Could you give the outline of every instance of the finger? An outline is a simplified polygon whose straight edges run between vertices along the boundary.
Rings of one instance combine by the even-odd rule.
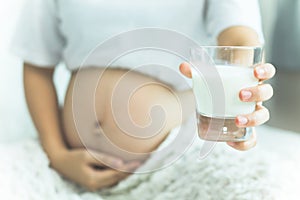
[[[93,164],[91,165],[102,166],[107,166],[113,168],[118,168],[122,167],[124,163],[121,159],[107,154],[94,151],[88,150],[87,153],[88,154],[86,158],[88,163]]]
[[[256,102],[265,101],[269,99],[273,96],[273,89],[271,85],[269,84],[263,84],[253,87],[244,89],[240,91],[239,96],[240,99],[245,102]]]
[[[104,185],[106,186],[110,186],[114,185],[127,177],[138,167],[142,164],[141,163],[137,161],[132,161],[125,164],[123,169],[124,171],[111,170],[109,169],[105,170],[105,174],[100,175],[99,179],[100,178],[103,178],[105,182]]]
[[[235,149],[242,151],[248,150],[256,146],[257,142],[256,132],[255,131],[253,127],[253,132],[249,140],[242,142],[227,142],[228,145]]]
[[[136,169],[142,165],[142,163],[138,161],[133,161],[129,162],[124,165],[124,169],[122,169],[122,171],[130,173],[133,173]]]
[[[190,66],[190,64],[186,62],[182,62],[184,63],[181,63],[179,68],[181,73],[187,77],[188,78],[192,78],[192,74]]]
[[[272,64],[266,63],[268,64],[262,64],[255,67],[254,72],[255,77],[259,79],[260,80],[266,80],[271,78],[275,75],[276,71],[276,69]]]
[[[264,123],[269,120],[270,115],[268,109],[267,109],[263,106],[257,105],[256,107],[256,111],[253,112],[253,113],[246,115],[240,115],[236,117],[235,121],[237,126],[240,127],[251,127],[260,125]]]
[[[87,184],[88,188],[94,191],[105,187],[110,187],[116,184],[121,180],[127,177],[130,174],[122,173],[124,172],[119,172],[115,170],[109,169],[107,169],[100,171],[95,170],[91,168],[88,175],[89,176],[89,180]]]

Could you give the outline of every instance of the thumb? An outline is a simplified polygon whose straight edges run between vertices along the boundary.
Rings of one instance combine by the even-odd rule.
[[[124,163],[122,160],[122,159],[112,156],[111,155],[100,152],[93,151],[89,150],[88,162],[91,164],[98,166],[105,166],[113,168],[120,168],[122,167]]]

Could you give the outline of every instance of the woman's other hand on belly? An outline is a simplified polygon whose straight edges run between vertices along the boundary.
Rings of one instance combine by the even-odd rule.
[[[132,172],[140,166],[140,163],[136,161],[128,162],[124,162],[120,159],[106,154],[92,151],[81,148],[61,152],[56,158],[52,160],[51,166],[64,176],[87,188],[89,190],[93,191],[112,186],[116,184],[130,175],[130,172]]]

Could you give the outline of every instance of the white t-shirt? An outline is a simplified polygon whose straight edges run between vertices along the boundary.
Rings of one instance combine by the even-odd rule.
[[[254,0],[169,0],[72,0],[27,0],[24,5],[12,44],[13,51],[25,61],[43,67],[48,67],[55,66],[62,61],[66,63],[69,70],[76,70],[80,66],[93,49],[106,40],[117,34],[137,28],[150,27],[162,28],[176,31],[187,36],[201,45],[211,45],[215,44],[216,38],[222,30],[232,26],[241,25],[253,28],[259,35],[261,42],[263,41],[258,1]],[[123,65],[122,61],[115,65]],[[119,48],[117,45],[112,48]],[[99,66],[105,63],[98,63]],[[134,59],[130,57],[126,60]]]

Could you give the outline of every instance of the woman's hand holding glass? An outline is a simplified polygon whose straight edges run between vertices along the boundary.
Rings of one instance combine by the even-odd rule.
[[[250,114],[244,115],[238,115],[235,120],[237,127],[251,127],[260,125],[264,123],[269,120],[270,115],[268,109],[262,105],[262,102],[267,100],[271,98],[273,94],[273,87],[269,84],[265,84],[262,82],[271,78],[275,75],[275,71],[276,71],[274,66],[270,64],[259,64],[254,69],[254,76],[262,83],[257,86],[249,88],[245,88],[240,91],[239,96],[241,101],[246,102],[256,102],[256,108],[254,112]],[[255,146],[257,141],[256,140],[256,132],[254,131],[251,137],[248,141],[242,142],[227,142],[227,144],[234,148],[238,150],[247,150]],[[191,69],[189,64],[185,62],[180,65],[180,70],[182,74],[189,78],[193,78],[192,77]]]

